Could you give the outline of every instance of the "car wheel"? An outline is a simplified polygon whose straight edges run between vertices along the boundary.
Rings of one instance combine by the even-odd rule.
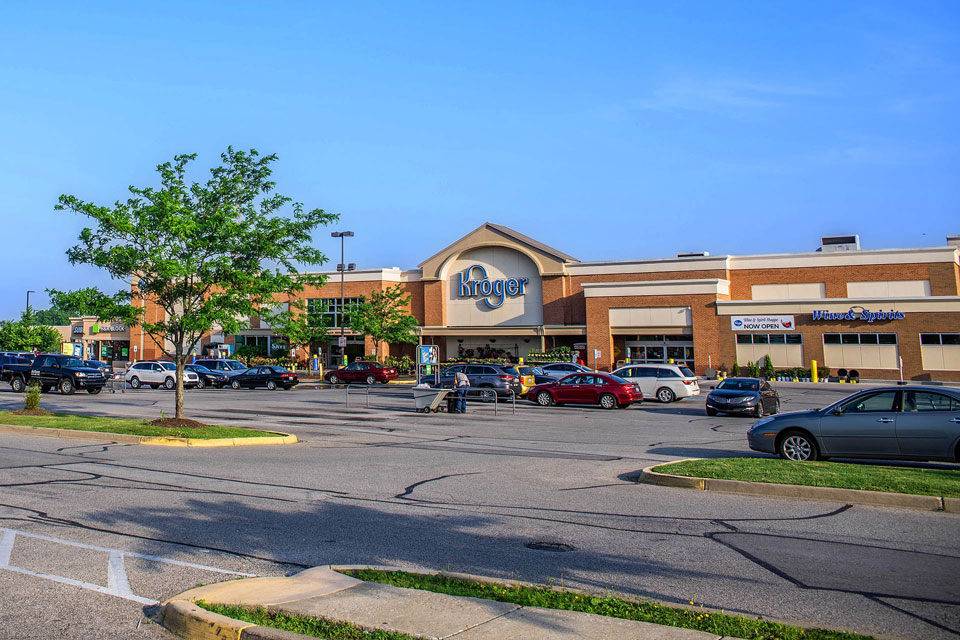
[[[718,411],[710,407],[706,408],[706,413],[707,415],[712,417],[717,415]]]
[[[547,391],[542,391],[537,394],[536,399],[537,404],[541,406],[550,406],[554,404],[553,396]]]
[[[335,385],[339,384],[340,383],[340,379],[339,378],[336,374],[332,374],[329,378],[329,380],[330,384]]]
[[[195,386],[196,389],[202,389],[206,386],[204,381],[202,378],[198,378],[198,380]]]
[[[15,376],[11,378],[10,384],[12,391],[16,393],[20,393],[24,392],[25,388],[25,384],[23,378],[19,376]]]
[[[72,382],[69,378],[62,378],[58,386],[60,393],[65,395],[69,395],[74,394],[75,388]]]
[[[479,393],[480,401],[487,402],[496,402],[496,392],[491,389],[482,389]]]
[[[87,390],[88,394],[93,395],[99,394],[103,388],[99,387],[95,387],[97,388],[88,388]]]
[[[676,394],[670,389],[666,387],[662,387],[657,391],[656,396],[658,400],[663,403],[669,403],[673,402],[676,398]]]
[[[602,408],[607,409],[613,409],[617,407],[617,400],[614,394],[606,393],[601,395],[599,399],[599,404]]]
[[[765,413],[762,398],[758,400],[756,409],[754,415],[757,419],[764,417]]]
[[[372,375],[368,375],[365,380],[365,381],[367,385],[371,385],[375,384],[376,380],[376,378]]]
[[[269,390],[276,390],[277,386],[275,382],[272,380],[268,380],[266,384],[266,388]]]
[[[813,438],[805,433],[798,431],[789,431],[781,439],[778,445],[778,452],[781,458],[794,461],[814,461],[819,458],[819,454],[817,446]]]
[[[237,380],[232,380],[230,384],[231,388],[235,390],[239,390],[241,387],[240,382]]]
[[[138,377],[135,376],[130,379],[130,384],[133,389],[140,389],[141,387],[141,382]]]
[[[176,384],[175,380],[171,377],[167,377],[164,381],[163,385],[166,389],[171,390],[175,389]]]

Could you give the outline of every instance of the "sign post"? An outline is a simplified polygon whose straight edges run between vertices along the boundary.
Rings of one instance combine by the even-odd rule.
[[[439,384],[439,350],[437,345],[419,345],[417,349],[417,382],[419,385],[422,369],[423,375],[434,375],[436,384]]]

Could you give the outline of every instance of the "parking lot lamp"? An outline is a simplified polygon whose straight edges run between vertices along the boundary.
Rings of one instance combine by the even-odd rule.
[[[345,338],[345,329],[343,321],[344,311],[344,282],[347,266],[344,261],[344,238],[349,237],[354,237],[354,232],[350,231],[331,232],[331,237],[337,238],[341,238],[341,260],[337,267],[341,274],[341,286],[340,305],[337,318],[340,329],[341,344]],[[345,345],[342,348],[342,355],[345,355]]]
[[[27,290],[26,295],[26,311],[29,312],[30,306],[29,302],[30,300],[30,294],[32,293],[36,293],[36,291],[32,290]]]

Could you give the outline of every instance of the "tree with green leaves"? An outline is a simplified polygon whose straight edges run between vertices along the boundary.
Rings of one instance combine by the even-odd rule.
[[[770,355],[768,354],[764,356],[763,369],[763,376],[769,380],[772,380],[776,375],[776,371]]]
[[[412,316],[409,310],[410,296],[405,293],[401,285],[397,284],[382,291],[373,293],[369,298],[363,297],[349,315],[350,325],[354,330],[370,337],[374,342],[378,360],[382,360],[382,344],[387,343],[416,343],[417,339],[413,329],[419,325],[416,318]]]
[[[63,337],[54,329],[38,322],[32,309],[28,308],[21,316],[20,320],[0,322],[0,349],[7,351],[26,351],[59,352]]]
[[[70,195],[61,195],[57,209],[76,212],[93,220],[95,227],[82,229],[78,244],[66,252],[71,263],[97,266],[130,287],[111,295],[92,288],[71,292],[50,291],[55,306],[76,309],[105,321],[121,321],[141,328],[177,366],[175,403],[176,417],[183,418],[183,366],[204,335],[216,330],[234,334],[246,327],[246,319],[257,314],[269,321],[278,315],[271,310],[279,299],[292,298],[307,285],[322,286],[325,277],[297,271],[302,266],[321,265],[327,258],[311,244],[314,230],[339,218],[320,209],[309,210],[285,196],[274,193],[275,183],[270,180],[275,155],[260,156],[257,151],[236,151],[231,147],[221,156],[222,164],[211,169],[207,182],[187,182],[187,166],[196,154],[179,155],[157,167],[161,187],[129,187],[132,196],[111,206],[96,205]],[[159,318],[145,313],[146,301],[160,308]]]
[[[309,350],[311,344],[328,342],[328,331],[331,325],[328,314],[309,314],[306,310],[306,305],[301,298],[290,302],[287,309],[283,309],[281,305],[276,305],[272,308],[261,310],[260,314],[262,318],[269,318],[269,324],[274,333],[291,348],[300,347],[305,347]]]

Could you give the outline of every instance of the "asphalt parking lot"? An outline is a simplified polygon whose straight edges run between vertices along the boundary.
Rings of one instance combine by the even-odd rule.
[[[417,414],[408,389],[389,387],[315,390],[306,385],[291,392],[208,390],[186,392],[186,415],[208,422],[275,429],[297,435],[302,443],[293,446],[193,449],[134,446],[1,434],[0,531],[0,637],[167,637],[142,616],[144,606],[196,584],[243,574],[277,575],[324,563],[369,563],[452,570],[603,589],[799,622],[909,638],[950,638],[960,633],[959,516],[831,503],[713,494],[630,483],[625,476],[657,462],[689,457],[750,455],[744,434],[753,421],[746,417],[706,417],[702,398],[609,411],[597,408],[513,406],[472,404],[467,415]],[[43,398],[45,408],[103,415],[150,418],[172,413],[173,394],[160,389]],[[856,388],[789,385],[781,387],[783,411],[823,406]],[[533,542],[558,542],[574,548],[563,553],[528,548]],[[23,400],[5,389],[0,392],[0,409],[17,408]]]

